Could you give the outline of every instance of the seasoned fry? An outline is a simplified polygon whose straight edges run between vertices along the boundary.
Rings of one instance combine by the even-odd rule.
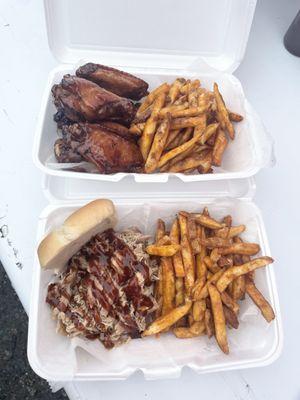
[[[209,138],[215,133],[218,127],[218,124],[216,123],[212,124],[211,124],[206,127],[199,141],[200,144],[203,145],[204,145]]]
[[[189,237],[188,224],[188,220],[189,214],[185,212],[181,212],[181,210],[178,214],[178,219],[180,230],[180,232],[181,238],[186,237],[184,236]]]
[[[213,273],[213,274],[219,271],[220,271],[220,267],[215,263],[212,260],[210,256],[206,256],[204,259],[204,261],[209,271]]]
[[[131,125],[131,126],[129,130],[129,134],[130,133],[137,136],[141,136],[143,132],[145,125],[145,123],[138,123]]]
[[[260,310],[263,316],[266,320],[267,322],[271,322],[275,317],[274,311],[269,303],[257,288],[251,279],[250,280],[248,276],[246,276],[246,292],[252,300]]]
[[[192,241],[192,247],[195,254],[197,254],[200,250],[202,245],[208,248],[221,248],[226,247],[224,248],[231,246],[230,240],[221,238],[214,236],[215,237],[210,237],[205,239],[197,238]],[[217,250],[220,252],[221,250],[222,249]]]
[[[227,110],[229,115],[229,119],[234,122],[241,122],[243,120],[243,116],[242,116],[239,114],[232,112],[228,110]]]
[[[220,268],[229,267],[233,265],[233,263],[232,256],[230,255],[226,255],[228,256],[221,256],[217,263]]]
[[[215,336],[220,348],[225,354],[229,354],[229,349],[228,344],[226,330],[225,318],[221,299],[220,294],[215,286],[209,284],[208,289],[211,302],[211,305],[213,316],[215,331]]]
[[[192,148],[199,140],[201,136],[201,134],[198,134],[200,135],[194,137],[187,142],[171,150],[162,156],[159,162],[158,166],[161,167],[169,161],[175,157],[188,149]]]
[[[169,102],[170,100],[170,104],[173,104],[178,97],[180,93],[180,90],[184,85],[186,81],[184,78],[177,78],[171,86],[169,91],[168,98]]]
[[[212,314],[210,309],[206,308],[205,312],[205,316],[204,320],[206,335],[207,333],[208,338],[211,338],[214,334],[214,326],[213,321]]]
[[[229,325],[235,329],[238,329],[239,326],[239,322],[236,314],[229,308],[227,306],[223,304],[223,309],[225,320],[227,325]]]
[[[170,236],[166,235],[164,236],[156,242],[156,245],[161,246],[168,245],[172,244],[172,242],[170,238]]]
[[[230,239],[234,237],[239,235],[244,232],[246,228],[245,225],[237,225],[239,226],[225,227],[216,231],[215,234],[217,236],[226,239],[224,238]]]
[[[152,245],[148,245],[146,248],[147,253],[150,255],[165,257],[170,257],[177,253],[181,248],[181,246],[175,244],[159,246],[154,244]]]
[[[161,238],[165,236],[166,229],[165,228],[165,224],[163,220],[162,219],[158,219],[157,221],[156,236],[156,242],[158,242]]]
[[[209,272],[207,275],[207,279],[208,277],[207,283],[203,286],[200,285],[197,281],[193,288],[192,292],[193,296],[193,300],[195,301],[199,300],[204,299],[208,296],[208,285],[211,283],[215,284],[220,278],[224,273],[225,272],[221,270],[216,273],[209,276]]]
[[[177,338],[191,338],[199,336],[205,331],[205,326],[204,322],[195,322],[189,327],[177,327],[173,329],[173,332]]]
[[[165,118],[161,123],[158,128],[154,137],[152,145],[147,159],[145,165],[145,171],[148,173],[154,172],[156,169],[160,158],[165,146],[169,132],[171,118],[168,113]]]
[[[249,262],[239,266],[233,266],[227,269],[219,279],[216,284],[216,286],[219,291],[219,292],[223,292],[229,284],[231,282],[238,277],[256,269],[267,265],[273,262],[273,258],[266,256],[254,259]]]
[[[258,244],[252,243],[235,243],[227,247],[218,250],[221,255],[233,254],[250,255],[254,255],[258,253],[260,251],[260,247]]]
[[[178,135],[179,135],[181,130],[179,129],[175,130],[173,130],[169,131],[169,135],[166,142],[165,147],[165,149],[169,150],[175,147],[177,147],[177,143],[179,139],[178,140]],[[177,139],[176,143],[175,140],[175,139]]]
[[[216,166],[220,166],[221,164],[223,155],[226,148],[228,144],[228,141],[226,136],[224,132],[221,128],[219,128],[216,135],[213,147],[212,158],[212,165]]]
[[[215,229],[219,229],[223,228],[223,224],[220,223],[214,219],[206,215],[197,213],[193,213],[195,214],[192,214],[195,219],[196,223],[197,223],[207,228],[215,230]]]
[[[229,115],[227,110],[223,99],[219,91],[217,83],[214,83],[213,90],[214,88],[214,94],[216,102],[217,110],[217,118],[219,121],[223,130],[225,130],[226,129],[228,133],[230,138],[233,140],[235,135],[233,126],[229,118]]]
[[[242,299],[245,295],[246,286],[245,285],[245,275],[241,275],[232,282],[231,295],[234,300],[238,300]],[[234,265],[241,265],[245,263],[250,261],[249,257],[244,263],[243,256],[241,255],[237,254],[233,256],[233,259]],[[235,237],[234,240],[237,243],[242,243],[241,239],[238,238],[240,237]]]
[[[137,125],[142,124],[140,123],[145,123],[148,118],[150,117],[152,110],[152,105],[151,105],[144,111],[135,116],[133,123]]]
[[[173,263],[176,277],[184,277],[185,275],[181,252],[177,252],[173,257]],[[173,244],[179,244],[180,242],[180,235],[178,219],[176,218],[175,217],[170,233],[170,238]]]
[[[161,93],[155,98],[150,118],[147,120],[140,140],[140,147],[142,155],[145,161],[146,161],[150,150],[155,133],[156,128],[158,120],[159,113],[164,104],[166,95],[165,93]]]
[[[172,259],[168,257],[163,257],[161,260],[162,271],[163,277],[163,296],[162,311],[162,315],[164,315],[171,311],[173,307],[175,298],[175,282],[174,271],[172,261]]]
[[[159,114],[160,118],[165,116],[167,112],[169,112],[172,118],[182,118],[195,117],[206,112],[207,111],[207,107],[208,106],[204,105],[202,107],[198,107],[186,108],[187,107],[178,108],[179,106],[174,106],[177,107],[177,108],[165,107],[170,109],[168,110],[170,111],[165,111],[165,109],[162,109]],[[194,124],[190,126],[195,126]]]
[[[150,324],[150,325],[142,334],[143,337],[153,335],[159,333],[164,330],[169,328],[173,325],[183,317],[190,311],[192,305],[192,301],[187,298],[185,298],[185,303],[182,305],[173,309],[167,314],[163,316],[160,317]]]
[[[164,83],[151,92],[149,94],[139,108],[136,114],[136,118],[140,118],[139,117],[153,102],[158,96],[162,94],[166,94],[169,90],[170,86],[168,85],[170,84]]]
[[[191,291],[194,285],[195,279],[195,261],[192,249],[189,240],[187,236],[183,236],[181,239],[181,250],[182,256],[185,272],[185,285],[187,294],[189,294]]]
[[[187,102],[188,98],[187,94],[182,94],[184,95],[180,95],[176,101],[175,100],[174,105],[180,105],[186,102]]]
[[[195,221],[190,214],[188,217],[187,223],[188,225],[188,229],[190,240],[191,240],[195,239],[197,236],[197,227]]]
[[[202,321],[204,317],[206,308],[206,303],[205,299],[201,299],[203,300],[195,301],[193,304],[193,308],[192,313],[194,321]]]
[[[190,127],[195,127],[198,125],[202,122],[202,118],[199,116],[195,117],[187,117],[177,118],[172,121],[171,125],[171,129],[180,129]]]
[[[184,143],[188,141],[191,137],[192,136],[193,128],[185,128],[180,134],[179,136],[178,145],[179,146]]]
[[[221,299],[223,303],[224,304],[236,314],[238,314],[240,308],[238,303],[225,291],[224,290],[221,294]]]
[[[206,153],[202,152],[201,154],[193,153],[189,156],[178,162],[170,166],[169,171],[172,172],[180,172],[185,171],[196,168],[201,168],[202,173],[205,173],[210,168],[211,164],[211,153],[212,152],[208,151]]]
[[[175,281],[175,305],[176,307],[184,303],[184,283],[183,278],[179,278],[177,277]]]
[[[186,102],[179,105],[168,105],[161,109],[159,113],[159,117],[163,118],[164,117],[168,114],[170,114],[173,118],[172,112],[176,111],[185,110],[187,107],[188,109],[188,102]]]

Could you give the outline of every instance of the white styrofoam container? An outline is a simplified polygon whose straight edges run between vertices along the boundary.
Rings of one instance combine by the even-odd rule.
[[[130,343],[113,350],[104,350],[104,360],[100,361],[84,350],[76,351],[76,367],[71,361],[70,339],[55,332],[55,322],[51,318],[50,308],[45,302],[47,286],[53,275],[53,271],[42,271],[36,256],[35,258],[32,298],[29,321],[28,356],[31,366],[38,375],[52,381],[89,380],[106,380],[125,379],[138,370],[142,370],[146,379],[173,378],[180,376],[182,368],[186,366],[199,373],[204,373],[262,366],[270,364],[279,356],[282,346],[282,327],[275,280],[272,266],[256,271],[256,284],[270,302],[275,310],[276,318],[271,324],[267,324],[256,307],[248,298],[241,304],[240,329],[228,331],[230,351],[228,357],[222,353],[213,339],[209,340],[203,337],[181,341],[170,334],[162,335],[160,339],[152,338],[132,340]],[[61,224],[70,213],[90,200],[99,197],[99,190],[114,201],[119,218],[117,230],[132,225],[138,226],[146,233],[154,234],[156,218],[160,217],[170,222],[175,213],[181,209],[193,211],[207,205],[212,215],[218,217],[231,214],[235,224],[245,223],[247,227],[244,239],[260,243],[262,255],[271,255],[261,214],[257,207],[251,200],[255,189],[253,180],[244,180],[224,181],[220,186],[211,181],[203,183],[204,188],[197,192],[195,190],[196,183],[181,183],[178,191],[178,181],[172,183],[176,191],[157,191],[157,184],[147,184],[147,191],[139,195],[135,192],[123,194],[127,181],[116,186],[108,183],[92,182],[81,182],[75,179],[66,179],[47,177],[44,188],[51,203],[42,213],[39,219],[37,244],[48,231]],[[120,351],[125,353],[120,360]]]
[[[33,153],[35,165],[48,175],[115,182],[130,174],[136,182],[166,182],[171,174],[186,182],[244,178],[252,176],[272,160],[272,143],[263,126],[260,119],[245,98],[242,87],[238,79],[232,75],[242,59],[246,45],[256,2],[252,0],[200,0],[189,0],[185,2],[170,0],[162,2],[155,0],[150,2],[135,0],[129,2],[88,0],[83,8],[81,0],[44,0],[45,4],[49,46],[61,64],[50,73],[43,98],[36,132]],[[146,80],[152,89],[164,81],[171,82],[178,76],[200,79],[204,87],[211,88],[214,81],[218,82],[220,89],[229,108],[245,116],[243,123],[236,124],[236,139],[230,143],[224,155],[222,167],[216,168],[213,174],[195,174],[191,175],[162,173],[148,174],[119,173],[107,175],[69,171],[63,170],[63,164],[54,163],[53,145],[57,138],[56,125],[53,119],[55,108],[52,102],[51,93],[52,85],[59,82],[65,73],[74,73],[77,66],[88,61],[92,61],[116,67],[132,73]]]

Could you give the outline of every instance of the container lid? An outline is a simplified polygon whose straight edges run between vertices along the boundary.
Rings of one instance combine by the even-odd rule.
[[[168,68],[177,69],[196,69],[205,66],[221,71],[232,72],[237,68],[243,58],[257,0],[188,0],[184,1],[176,0],[129,0],[125,1],[117,0],[104,1],[98,0],[44,0],[49,46],[55,57],[62,63],[76,63],[81,60],[96,61],[105,64],[122,67]]]
[[[170,178],[168,185],[155,183],[137,183],[133,182],[132,177],[127,177],[118,182],[104,182],[89,180],[80,180],[72,178],[65,178],[46,175],[43,182],[43,189],[46,196],[50,203],[73,202],[71,201],[89,200],[101,197],[113,199],[127,199],[129,198],[150,200],[157,199],[177,199],[198,198],[211,199],[229,197],[248,200],[254,197],[256,187],[254,178],[213,181],[195,182],[183,182],[173,177]]]

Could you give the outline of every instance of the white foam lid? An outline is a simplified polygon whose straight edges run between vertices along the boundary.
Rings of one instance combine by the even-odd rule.
[[[239,65],[243,57],[246,46],[256,4],[256,0],[188,0],[184,1],[176,0],[112,0],[108,1],[94,0],[44,0],[49,44],[51,50],[58,61],[62,63],[76,63],[80,60],[97,61],[101,63],[115,66],[184,69],[195,69],[206,64],[220,71],[233,72]]]

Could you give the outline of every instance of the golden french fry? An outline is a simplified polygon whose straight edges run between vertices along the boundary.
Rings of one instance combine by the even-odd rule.
[[[187,220],[189,215],[188,213],[180,211],[178,214],[178,219],[180,231],[181,238],[185,237],[185,236],[189,238],[188,224],[188,220]]]
[[[234,254],[249,255],[253,255],[257,254],[260,250],[260,246],[258,244],[254,243],[233,243],[232,245],[219,249],[219,252],[221,255]]]
[[[168,245],[172,244],[172,241],[170,237],[171,236],[165,235],[163,237],[159,239],[156,243],[157,246],[161,246]]]
[[[209,284],[208,288],[213,316],[215,331],[215,336],[220,348],[225,354],[229,354],[228,340],[227,342],[226,326],[224,313],[221,299],[220,294],[215,286]]]
[[[183,304],[184,300],[184,283],[183,278],[181,278],[177,277],[175,281],[175,306],[177,307],[182,304]]]
[[[226,255],[228,256],[221,256],[219,260],[218,261],[218,265],[220,268],[229,267],[233,265],[233,260],[231,255]]]
[[[165,93],[161,93],[155,98],[150,118],[147,120],[139,143],[141,152],[144,159],[146,162],[151,147],[155,132],[158,120],[158,118],[160,110],[163,106],[165,101],[166,95]]]
[[[185,303],[182,305],[173,309],[169,313],[165,315],[160,317],[150,324],[150,325],[142,334],[143,337],[153,335],[159,333],[164,330],[169,328],[173,325],[183,317],[190,311],[192,305],[192,301],[187,298],[185,298]]]
[[[170,104],[173,104],[178,97],[180,93],[180,89],[183,87],[186,82],[187,81],[183,78],[177,78],[173,83],[170,88],[168,96],[168,98],[170,102]]]
[[[222,162],[222,158],[225,150],[228,144],[228,141],[226,136],[224,132],[221,128],[219,128],[216,135],[213,147],[212,158],[212,165],[216,166],[220,166]]]
[[[241,122],[243,120],[243,116],[240,115],[240,114],[232,112],[228,110],[227,110],[229,115],[229,119],[234,122]]]
[[[201,134],[198,134],[200,135],[194,137],[187,142],[169,151],[162,156],[159,162],[158,166],[161,167],[169,161],[180,154],[188,149],[192,148],[199,140],[201,136]]]
[[[152,145],[145,164],[145,173],[151,173],[155,171],[157,167],[160,158],[165,146],[169,132],[170,124],[171,119],[169,114],[167,114],[163,121],[160,124],[155,134]]]
[[[146,252],[150,255],[165,257],[170,257],[177,253],[181,248],[181,246],[179,245],[175,245],[175,244],[159,246],[155,244],[151,245],[148,245],[146,248]]]
[[[159,306],[156,312],[156,317],[158,317],[161,315],[162,307],[162,301],[163,285],[163,281],[162,266],[160,261],[158,269],[158,280],[155,287],[155,298]],[[159,219],[158,219],[157,223],[156,234],[156,243],[158,243],[165,235],[165,224],[163,220]]]
[[[184,128],[186,129],[182,130],[178,138],[178,146],[182,145],[183,144],[189,140],[190,140],[191,136],[192,136],[193,128]]]
[[[201,299],[203,300],[195,301],[193,304],[193,306],[192,313],[194,321],[202,321],[204,318],[206,307],[206,303],[205,299]]]
[[[215,237],[210,237],[205,239],[199,238],[194,239],[192,242],[192,247],[195,254],[197,254],[200,250],[202,245],[208,248],[226,248],[230,246],[231,248],[231,244],[230,240],[221,238],[214,236]],[[221,249],[218,249],[219,253],[221,254]]]
[[[156,237],[156,242],[158,242],[161,238],[165,236],[166,229],[165,228],[165,224],[163,220],[159,219],[157,220]]]
[[[181,252],[177,252],[173,257],[173,263],[176,277],[184,277],[185,275],[184,267],[182,259]],[[171,241],[175,244],[179,244],[180,242],[180,235],[178,219],[176,218],[173,223],[172,228],[171,226],[170,237]]]
[[[184,266],[185,274],[185,285],[187,294],[189,294],[191,291],[194,285],[195,279],[195,261],[192,249],[189,240],[187,236],[183,236],[181,239],[181,252]]]
[[[199,322],[195,321],[197,322],[193,322],[190,327],[177,327],[173,329],[173,332],[177,338],[191,338],[199,336],[204,333],[205,329],[205,325],[204,322]]]
[[[252,300],[260,310],[263,316],[266,320],[267,322],[271,322],[275,317],[275,314],[272,307],[257,288],[252,280],[247,276],[246,277],[246,292]]]
[[[163,257],[161,260],[162,271],[163,277],[163,294],[162,315],[164,315],[171,311],[173,307],[175,298],[175,282],[174,271],[172,261],[172,259],[168,257]]]
[[[231,282],[238,277],[256,269],[263,267],[271,263],[273,263],[273,259],[271,257],[265,256],[264,257],[260,257],[252,260],[249,262],[239,266],[233,266],[227,269],[218,280],[216,284],[217,289],[221,292],[222,292],[226,289],[230,282]]]
[[[169,84],[165,83],[163,83],[151,92],[150,92],[146,98],[140,106],[136,114],[136,118],[140,118],[139,117],[153,102],[158,96],[162,94],[166,94],[169,90],[170,87]]]
[[[234,237],[239,235],[245,231],[246,227],[245,225],[237,225],[239,226],[225,227],[221,229],[217,230],[216,229],[215,235],[217,236],[226,239],[224,238],[230,239]]]
[[[189,215],[187,220],[189,236],[190,240],[192,240],[196,238],[197,236],[197,227],[194,219]]]
[[[228,133],[230,138],[233,140],[235,135],[233,126],[229,118],[229,115],[227,110],[223,99],[219,91],[217,83],[214,83],[213,90],[214,88],[214,94],[216,102],[217,112],[217,117],[221,125],[222,129],[226,129]]]
[[[188,319],[188,323],[189,327],[194,323],[193,314],[192,316],[191,310],[188,316],[187,315]]]
[[[195,107],[179,109],[171,109],[169,112],[172,118],[182,118],[195,117],[206,112],[207,111],[207,107],[205,106],[201,106],[203,107]],[[160,117],[162,117],[166,114],[166,110],[165,112],[163,108],[160,113]],[[196,125],[191,125],[194,126]]]
[[[195,88],[194,90],[191,90],[188,94],[188,99],[189,105],[192,109],[193,108],[198,106],[198,92]],[[204,104],[201,105],[201,106],[202,107]]]
[[[212,260],[210,256],[206,256],[204,259],[204,261],[209,271],[213,273],[213,274],[219,271],[220,271],[220,267],[215,263]]]
[[[191,81],[189,78],[187,81],[186,79],[186,82],[180,89],[181,94],[187,95],[190,89],[190,85]]]
[[[215,284],[220,278],[224,272],[224,271],[221,270],[216,273],[210,275],[209,276],[210,272],[207,273],[207,282],[203,287],[198,281],[194,286],[192,292],[193,296],[193,300],[195,301],[199,300],[204,299],[208,296],[208,286],[210,283]]]
[[[174,105],[180,105],[186,102],[187,102],[188,98],[187,94],[182,94],[184,95],[180,95],[176,101],[175,100]]]
[[[246,289],[245,280],[245,276],[243,275],[241,275],[232,282],[232,289],[231,293],[234,300],[239,300],[244,298]]]
[[[166,148],[168,150],[173,148],[174,147],[172,146],[177,147],[177,142],[179,141],[178,136],[179,135],[181,130],[179,129],[175,130],[173,130],[169,131],[169,135],[166,142],[165,146],[165,150]],[[177,139],[176,141],[174,140]]]
[[[226,323],[235,329],[237,329],[239,325],[239,322],[236,314],[229,308],[225,305],[223,303],[223,310]]]
[[[223,303],[224,304],[236,314],[238,314],[240,308],[238,303],[225,291],[224,290],[221,294],[221,299]]]
[[[141,136],[143,132],[145,125],[145,123],[136,123],[132,125],[131,126],[129,130],[129,134],[130,133],[137,136]]]
[[[218,123],[214,123],[207,126],[202,134],[200,139],[199,142],[202,145],[204,145],[209,138],[215,133],[219,125]]]
[[[203,214],[205,213],[200,214],[198,213],[194,213],[192,214],[195,219],[196,223],[207,228],[215,230],[215,229],[219,229],[223,228],[223,224],[220,223],[214,219],[209,216],[205,215]]]
[[[186,102],[179,105],[168,105],[161,109],[159,115],[160,117],[164,117],[168,114],[170,114],[173,118],[172,112],[183,110],[187,109],[188,107],[188,102]]]
[[[152,103],[151,105],[142,112],[141,112],[137,115],[135,117],[133,121],[133,124],[138,124],[146,122],[146,120],[150,117],[152,110]]]
[[[197,168],[201,168],[201,173],[207,173],[211,166],[211,151],[207,150],[209,151],[203,152],[199,153],[201,154],[193,153],[182,160],[170,166],[169,171],[172,172],[176,173],[194,169]]]
[[[171,125],[171,129],[180,129],[190,127],[195,127],[201,123],[202,121],[201,115],[196,117],[188,117],[176,118],[172,121]]]
[[[193,137],[194,135],[194,137],[198,135],[200,133],[204,132],[207,126],[207,117],[205,113],[202,114],[198,117],[202,119],[201,120],[194,129]]]
[[[210,338],[214,335],[214,326],[213,321],[212,314],[210,309],[206,308],[205,312],[205,316],[204,320],[206,333],[209,339]]]

